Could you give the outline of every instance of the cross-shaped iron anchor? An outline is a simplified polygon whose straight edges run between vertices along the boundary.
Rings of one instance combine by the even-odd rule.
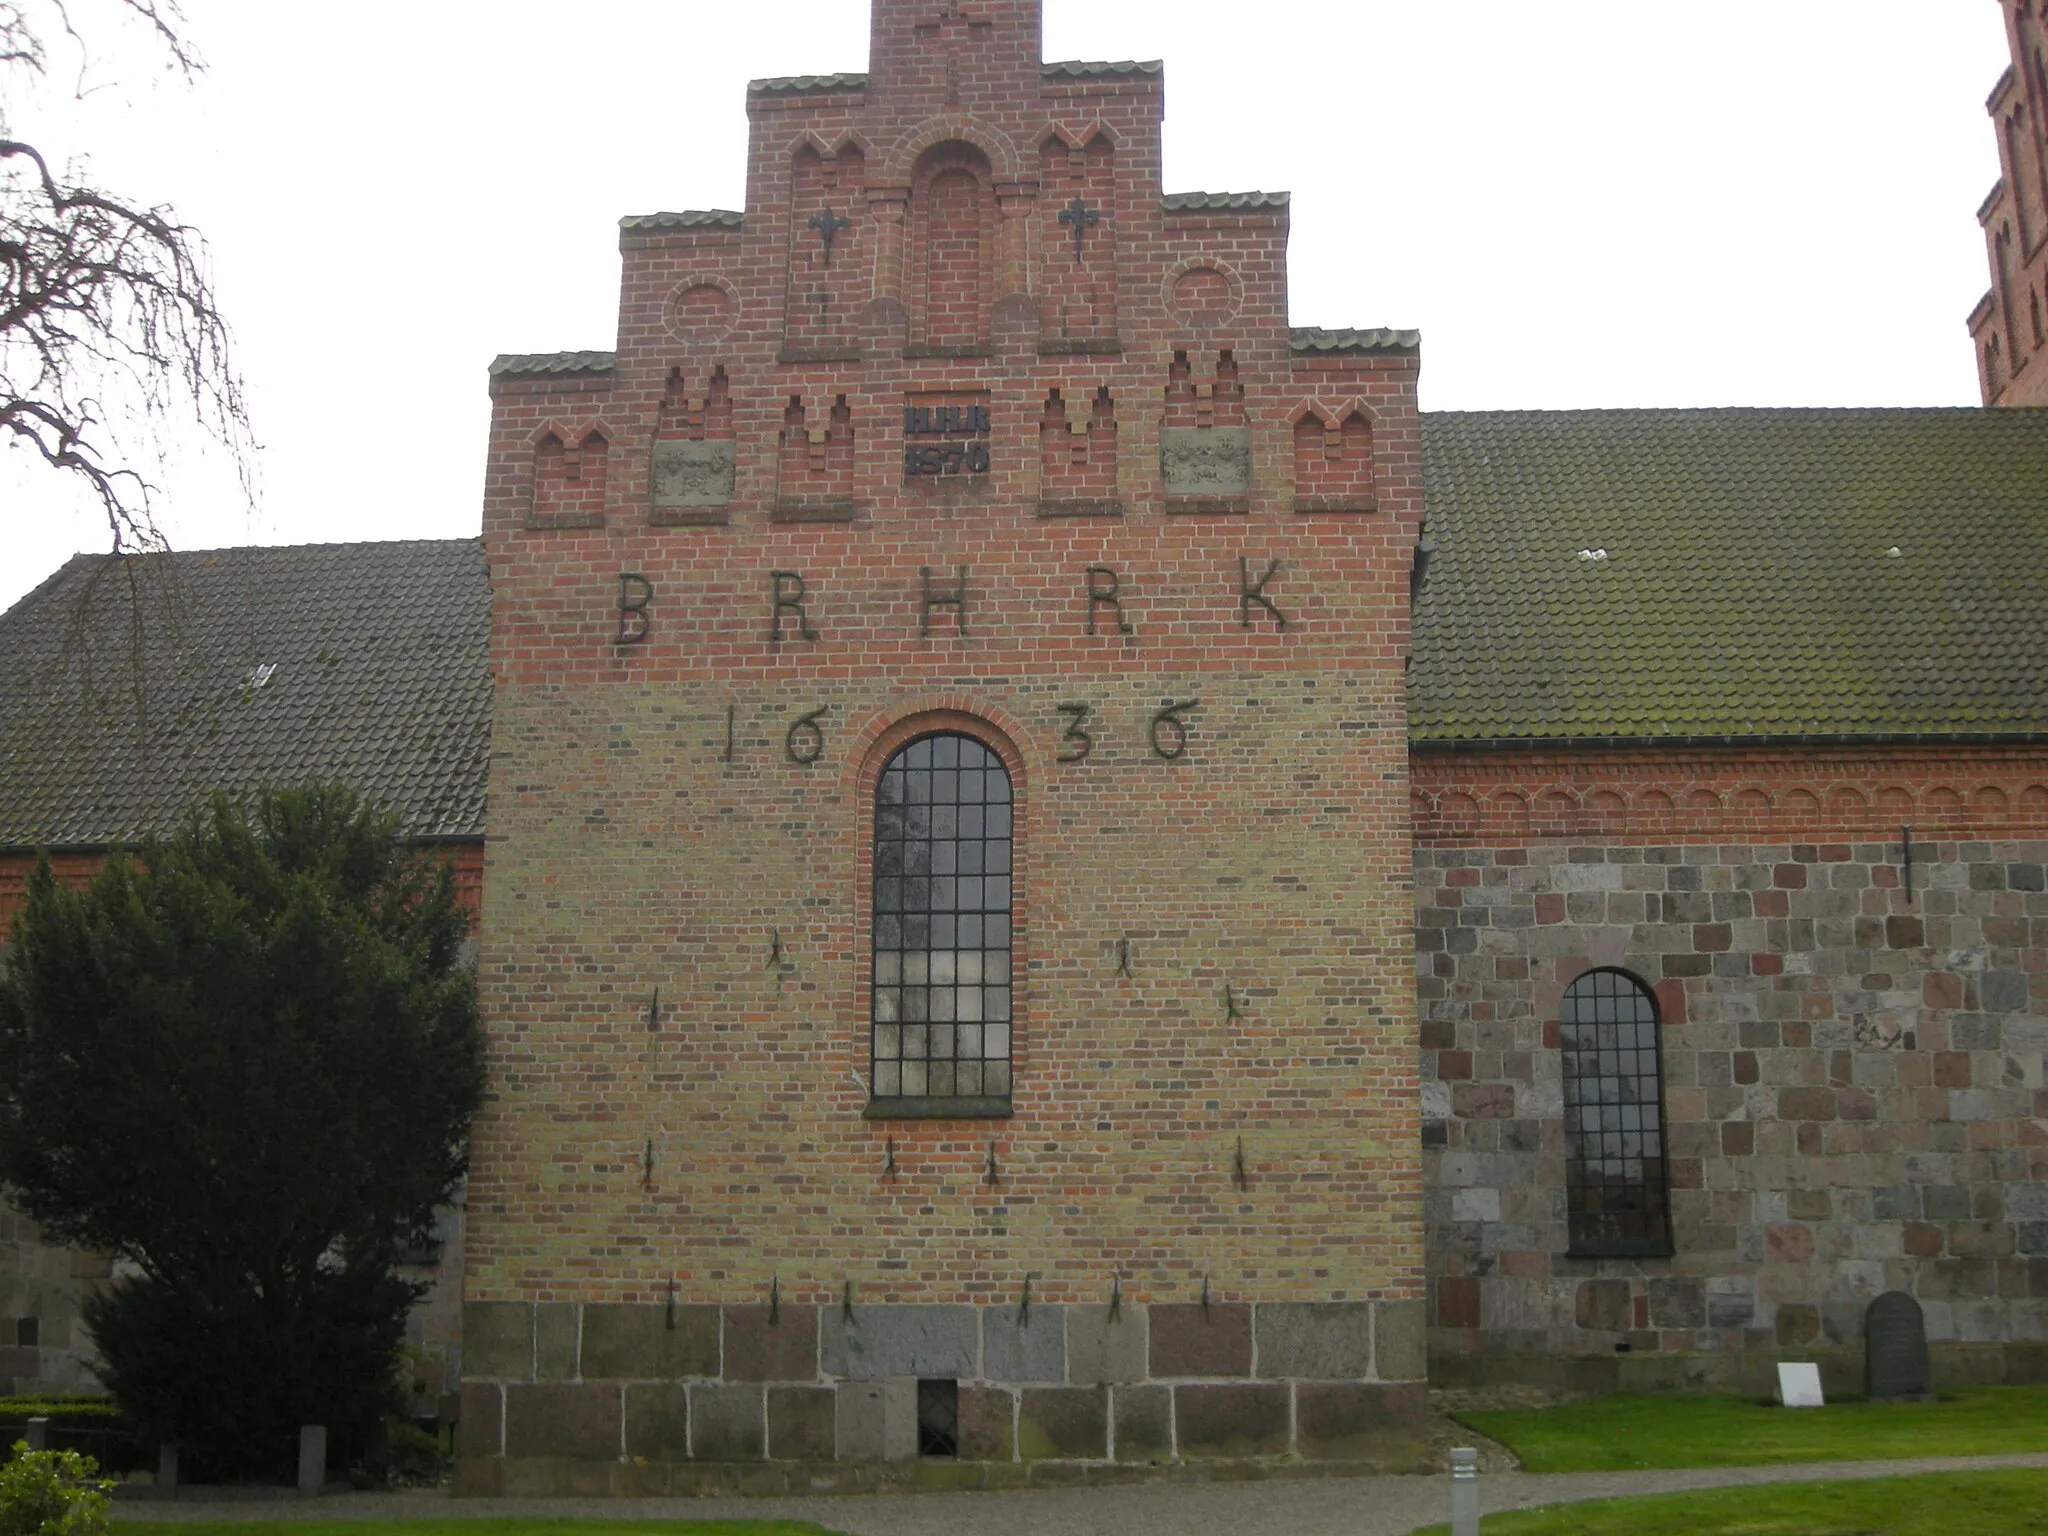
[[[1059,223],[1063,226],[1071,226],[1073,231],[1077,265],[1083,260],[1083,248],[1087,230],[1098,225],[1101,219],[1100,211],[1088,207],[1083,198],[1077,195],[1072,202],[1059,213]]]
[[[850,228],[853,221],[847,217],[838,216],[829,206],[822,214],[809,220],[808,227],[819,232],[822,237],[825,256],[825,264],[829,266],[835,238],[839,231]]]

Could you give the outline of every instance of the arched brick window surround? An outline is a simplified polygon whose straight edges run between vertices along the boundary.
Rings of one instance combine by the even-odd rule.
[[[976,715],[943,708],[910,715],[877,734],[864,756],[858,782],[863,814],[858,906],[863,954],[858,994],[866,1036],[858,1055],[869,1092],[869,1119],[962,1119],[1007,1117],[1011,1112],[1020,1053],[1023,921],[1022,858],[1026,813],[1024,760],[1008,736]],[[952,802],[952,818],[929,817],[913,830],[951,835],[912,839],[953,869],[904,870],[905,817],[899,803],[909,775],[922,775],[921,789]],[[1007,880],[994,901],[986,884],[971,903],[960,896],[961,882]],[[961,757],[982,758],[964,772],[983,776],[972,797],[960,794]],[[933,884],[912,894],[884,882],[928,880]],[[909,1064],[919,1047],[926,1067],[921,1083]],[[1000,843],[988,835],[992,817],[1008,834]],[[961,871],[959,863],[1004,865]]]
[[[1629,972],[1598,968],[1581,975],[1566,988],[1560,1006],[1569,1254],[1584,1257],[1652,1257],[1672,1254],[1661,1058],[1661,1019],[1653,990]]]

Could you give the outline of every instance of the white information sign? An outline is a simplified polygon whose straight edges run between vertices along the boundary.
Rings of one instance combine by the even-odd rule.
[[[1818,1365],[1811,1363],[1780,1363],[1778,1367],[1779,1385],[1779,1398],[1782,1405],[1789,1408],[1824,1407],[1824,1398]]]

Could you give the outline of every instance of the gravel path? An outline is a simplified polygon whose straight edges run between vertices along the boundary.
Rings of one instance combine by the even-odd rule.
[[[780,1518],[812,1521],[850,1536],[1279,1536],[1400,1536],[1449,1517],[1447,1477],[1386,1477],[1012,1492],[744,1500],[451,1500],[444,1494],[338,1495],[305,1502],[121,1504],[115,1518],[220,1524],[291,1519],[348,1520],[509,1516],[632,1519]],[[1482,1508],[1494,1511],[1603,1498],[1758,1484],[1873,1478],[2005,1468],[2048,1469],[2048,1453],[2003,1456],[1540,1476],[1498,1472],[1481,1478]]]

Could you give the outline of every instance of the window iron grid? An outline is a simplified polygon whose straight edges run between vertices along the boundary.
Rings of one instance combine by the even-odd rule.
[[[957,1457],[959,1444],[958,1383],[951,1380],[920,1380],[918,1384],[918,1454],[922,1457]]]
[[[1566,991],[1561,1012],[1561,1049],[1564,1094],[1568,1217],[1571,1253],[1590,1256],[1662,1255],[1672,1251],[1665,1152],[1659,1030],[1653,998],[1640,982],[1620,971],[1594,971],[1577,979]]]
[[[877,1099],[1007,1098],[1011,1091],[1011,952],[1013,807],[1009,774],[998,756],[973,737],[946,733],[913,741],[892,758],[878,781],[875,804],[871,1032],[872,1091]]]

